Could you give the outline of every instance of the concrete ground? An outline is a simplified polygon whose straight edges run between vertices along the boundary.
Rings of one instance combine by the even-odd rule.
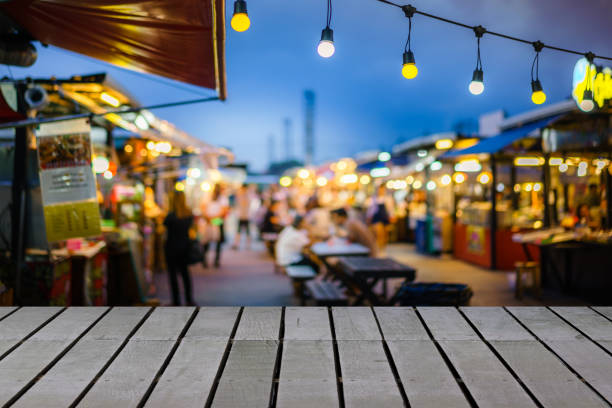
[[[226,243],[222,256],[221,266],[217,268],[204,268],[199,264],[191,267],[196,303],[201,306],[226,306],[230,305],[251,306],[289,306],[298,304],[292,293],[291,281],[284,275],[274,273],[273,261],[261,243],[255,243],[251,250],[233,250]],[[527,295],[520,301],[514,298],[514,273],[488,270],[454,259],[448,255],[437,257],[426,256],[416,253],[412,245],[404,244],[392,244],[386,250],[387,256],[417,268],[417,281],[426,282],[466,283],[474,290],[474,296],[469,304],[481,306],[522,305],[587,305],[584,301],[544,290],[541,302]],[[157,288],[157,296],[162,304],[170,304],[170,295],[167,274],[155,274],[155,284]],[[399,283],[390,281],[389,286],[395,288]]]

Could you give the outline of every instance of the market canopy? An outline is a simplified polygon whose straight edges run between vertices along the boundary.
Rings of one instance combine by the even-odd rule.
[[[203,87],[216,90],[220,99],[226,98],[225,70],[225,6],[223,0],[157,0],[153,1],[131,0],[93,0],[85,2],[81,0],[16,0],[0,3],[0,10],[11,18],[37,40],[44,44],[50,44],[98,59],[128,69],[162,76]]]
[[[465,149],[448,152],[441,157],[444,158],[452,158],[466,155],[483,154],[490,154],[498,152],[513,143],[528,136],[532,132],[538,129],[545,128],[561,116],[555,116],[539,120],[525,125],[501,132],[497,135],[487,138],[476,144]]]

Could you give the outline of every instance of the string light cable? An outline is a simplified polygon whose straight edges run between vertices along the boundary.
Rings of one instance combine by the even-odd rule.
[[[468,87],[469,91],[474,95],[480,95],[484,90],[483,75],[483,71],[481,58],[480,45],[480,41],[486,30],[485,28],[479,25],[473,28],[477,42],[477,56],[476,67],[473,72],[472,79]]]
[[[333,31],[330,27],[332,18],[332,0],[327,0],[327,4],[326,25],[321,34],[321,39],[317,47],[317,51],[320,56],[324,58],[328,58],[332,56],[335,52],[335,48],[333,38]]]
[[[416,10],[413,6],[409,5],[402,7],[405,15],[409,21],[409,27],[408,34],[405,45],[404,50],[403,57],[402,74],[405,78],[410,79],[415,78],[418,74],[418,68],[416,67],[414,55],[411,48],[412,17],[413,17]]]
[[[546,100],[546,95],[543,90],[541,83],[539,79],[539,57],[544,45],[541,41],[537,41],[532,44],[534,46],[535,54],[531,69],[531,82],[532,94],[531,98],[533,103],[538,105],[543,104]],[[535,70],[535,78],[534,75],[534,68]]]

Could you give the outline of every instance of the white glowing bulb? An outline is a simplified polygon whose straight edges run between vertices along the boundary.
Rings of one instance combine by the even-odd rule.
[[[593,100],[589,99],[583,99],[580,103],[580,107],[583,111],[588,112],[592,111],[594,108],[594,104]]]
[[[332,56],[333,55],[335,51],[335,47],[333,41],[325,40],[321,40],[318,45],[317,50],[317,51],[320,56],[324,58],[328,58]]]
[[[480,95],[484,90],[484,83],[480,81],[471,81],[468,88],[469,88],[470,93],[474,95]]]

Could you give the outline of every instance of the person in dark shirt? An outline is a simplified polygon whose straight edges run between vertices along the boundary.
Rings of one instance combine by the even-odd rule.
[[[185,294],[185,300],[188,305],[194,305],[192,290],[192,282],[189,274],[187,261],[188,257],[188,250],[190,242],[190,231],[194,223],[193,216],[190,209],[186,205],[184,192],[175,192],[172,211],[168,213],[164,221],[164,225],[166,228],[166,233],[165,252],[173,305],[177,306],[181,304],[177,276],[180,272],[183,282]]]
[[[269,206],[266,212],[262,223],[261,230],[262,233],[280,233],[282,226],[278,214],[277,215],[279,204],[277,201],[272,201]]]

